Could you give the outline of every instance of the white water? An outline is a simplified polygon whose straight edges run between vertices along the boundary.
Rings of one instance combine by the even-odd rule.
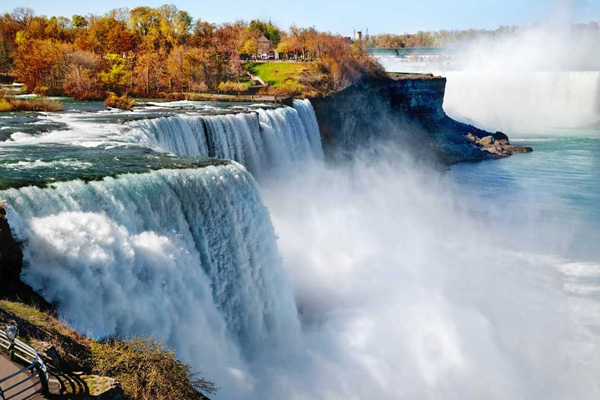
[[[443,62],[412,62],[392,56],[381,56],[380,61],[389,72],[426,72],[447,77],[446,95],[444,101],[444,109],[452,118],[475,124],[482,128],[493,131],[500,130],[510,134],[538,134],[550,128],[582,128],[600,122],[600,30],[575,28],[569,18],[574,2],[565,1],[554,4],[549,8],[557,8],[554,19],[525,28],[521,28],[511,34],[484,36],[440,51],[450,55],[450,59]]]
[[[222,392],[226,398],[248,390],[246,376],[252,376],[246,364],[267,348],[275,348],[283,341],[289,342],[297,335],[299,327],[291,291],[283,273],[268,212],[261,202],[254,179],[242,166],[234,164],[190,170],[166,170],[88,183],[77,181],[59,183],[45,189],[31,187],[0,192],[0,196],[8,205],[9,220],[17,238],[24,241],[25,268],[22,278],[48,300],[58,303],[58,309],[78,331],[97,337],[109,335],[154,335],[163,339],[185,359],[206,371],[207,377],[225,386]]]
[[[600,323],[598,259],[579,260],[567,251],[580,221],[568,224],[537,214],[535,193],[516,192],[507,203],[469,191],[468,184],[453,184],[445,175],[412,162],[410,156],[386,143],[377,151],[338,166],[310,163],[289,169],[284,177],[267,174],[261,188],[276,228],[285,271],[291,278],[292,288],[284,282],[268,216],[250,176],[240,166],[215,167],[194,171],[165,171],[91,183],[68,182],[46,189],[25,188],[1,193],[12,206],[8,217],[26,243],[27,267],[24,278],[49,298],[60,301],[60,310],[79,330],[96,334],[155,333],[221,387],[218,397],[225,399],[442,399],[594,399],[600,395],[597,373],[600,363],[598,331]],[[181,146],[182,151],[201,151],[192,134]],[[275,134],[290,125],[262,117]],[[303,324],[299,330],[295,304]]]
[[[386,145],[375,160],[368,156],[344,166],[308,168],[294,177],[264,183],[263,188],[277,233],[284,264],[292,278],[304,328],[304,346],[310,360],[299,359],[305,368],[292,367],[271,379],[286,382],[267,398],[382,399],[594,399],[600,395],[597,373],[600,363],[598,330],[600,321],[598,258],[583,262],[567,252],[571,241],[583,226],[574,218],[567,223],[539,213],[536,194],[523,190],[512,194],[510,203],[482,197],[467,186],[451,184],[442,174],[411,162],[409,156]],[[582,282],[580,264],[592,275]]]
[[[233,160],[239,162],[257,176],[278,169],[285,169],[302,162],[324,159],[318,126],[312,105],[308,100],[294,100],[293,107],[280,107],[267,109],[250,107],[244,109],[232,107],[233,112],[223,114],[222,110],[200,104],[197,112],[191,111],[175,113],[169,110],[196,104],[192,102],[178,102],[161,104],[160,110],[167,109],[173,114],[166,117],[142,119],[124,124],[119,124],[117,119],[143,115],[147,110],[135,112],[105,112],[96,114],[48,114],[47,119],[65,124],[69,128],[40,134],[14,133],[10,140],[0,144],[6,146],[25,144],[46,144],[57,143],[89,147],[104,146],[115,146],[137,144],[152,147],[181,156],[201,156]],[[106,122],[100,123],[93,118],[100,115]]]
[[[511,133],[537,132],[550,128],[568,128],[585,127],[600,121],[600,71],[551,72],[529,71],[524,72],[498,71],[470,71],[448,72],[440,73],[447,78],[446,94],[444,100],[444,109],[449,116],[458,120],[473,123],[481,128],[494,131],[498,130]]]
[[[252,172],[259,175],[276,168],[286,168],[296,163],[313,159],[322,159],[323,155],[318,127],[312,106],[308,100],[294,100],[294,108],[283,107],[272,110],[259,109],[254,112],[207,116],[178,116],[144,120],[136,122],[132,125],[143,133],[142,141],[178,155],[191,156],[203,156],[234,160],[243,164]]]
[[[478,65],[455,69],[444,69],[436,64],[419,63],[417,69],[413,64],[397,61],[393,56],[381,56],[380,59],[386,70],[393,72],[407,72],[430,73],[447,78],[447,82],[443,106],[446,113],[451,117],[462,122],[469,123],[490,131],[502,131],[506,133],[531,134],[540,132],[550,128],[570,128],[587,127],[600,121],[600,71],[567,71],[502,68],[501,63],[493,68],[484,68]]]
[[[484,200],[445,180],[442,174],[411,162],[409,156],[384,145],[375,158],[365,157],[346,165],[309,164],[282,177],[264,179],[262,191],[273,216],[286,271],[293,281],[293,289],[285,283],[266,209],[262,205],[253,179],[240,165],[134,175],[85,184],[78,181],[56,184],[50,189],[24,188],[0,193],[9,204],[9,220],[24,243],[27,267],[23,278],[50,300],[59,301],[59,310],[79,331],[100,335],[156,334],[221,387],[218,398],[278,399],[449,398],[474,399],[595,399],[600,393],[596,377],[600,356],[593,349],[600,345],[595,331],[600,327],[600,308],[595,298],[598,263],[569,259],[564,250],[572,233],[551,219],[541,220],[528,209]],[[303,323],[300,331],[293,295]],[[581,283],[581,275],[592,279]]]

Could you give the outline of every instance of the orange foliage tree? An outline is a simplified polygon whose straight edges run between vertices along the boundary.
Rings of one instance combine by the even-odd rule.
[[[12,72],[34,92],[71,95],[79,99],[98,99],[111,92],[121,95],[155,96],[175,92],[217,90],[221,82],[238,82],[244,77],[243,62],[258,51],[258,39],[264,35],[274,45],[284,58],[317,62],[326,76],[319,84],[328,90],[337,90],[363,74],[378,70],[363,48],[342,38],[307,28],[292,27],[288,32],[283,32],[273,24],[256,20],[248,22],[240,21],[218,25],[201,20],[194,21],[190,15],[172,5],[158,7],[137,7],[133,9],[115,9],[102,16],[73,15],[72,18],[36,16],[31,9],[21,8],[0,17],[0,72]]]

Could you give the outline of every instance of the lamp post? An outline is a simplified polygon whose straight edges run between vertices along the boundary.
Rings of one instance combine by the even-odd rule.
[[[11,358],[14,362],[14,343],[17,337],[18,333],[18,328],[15,321],[11,321],[7,327],[5,331],[10,342],[8,349]]]

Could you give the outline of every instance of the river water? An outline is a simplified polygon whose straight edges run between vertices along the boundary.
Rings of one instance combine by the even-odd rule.
[[[504,129],[514,143],[534,147],[534,152],[499,160],[455,165],[443,170],[422,163],[403,148],[385,142],[340,165],[326,163],[311,103],[302,100],[291,107],[194,103],[152,104],[132,112],[96,111],[93,105],[71,105],[65,114],[11,114],[0,120],[1,132],[7,140],[0,144],[1,193],[15,236],[24,242],[25,266],[22,278],[58,306],[64,320],[81,332],[94,337],[155,334],[221,388],[216,398],[281,399],[326,398],[594,399],[600,395],[597,373],[600,367],[600,261],[600,133],[587,118],[594,115],[595,104],[579,103],[583,109],[556,120],[578,122],[562,128],[548,128],[544,108],[525,121],[517,110],[506,114]],[[450,79],[444,108],[454,117],[493,129],[493,118],[511,97],[508,89],[497,107],[470,108],[460,93],[484,87],[453,85]],[[573,86],[559,75],[556,91],[560,103]],[[591,99],[580,79],[570,80]]]

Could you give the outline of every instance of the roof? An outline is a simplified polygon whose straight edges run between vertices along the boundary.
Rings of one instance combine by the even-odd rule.
[[[271,41],[269,39],[264,36],[264,34],[262,34],[257,40],[257,42],[262,43],[260,42],[267,43],[267,41],[270,45]]]

